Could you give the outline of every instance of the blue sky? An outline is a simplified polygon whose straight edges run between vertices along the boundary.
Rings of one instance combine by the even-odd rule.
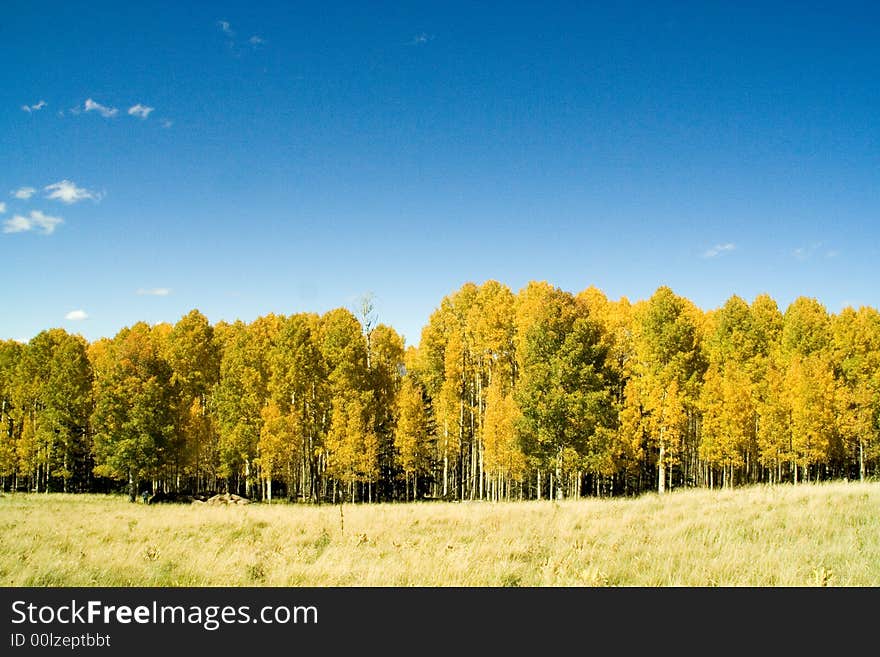
[[[0,24],[0,254],[4,275],[0,338],[28,339],[44,328],[60,326],[94,340],[140,320],[173,322],[196,306],[213,322],[348,306],[368,291],[375,295],[380,320],[396,327],[411,345],[440,299],[467,281],[499,280],[517,290],[530,280],[545,280],[574,292],[595,284],[612,297],[646,298],[662,283],[709,309],[736,293],[748,299],[767,291],[784,307],[799,295],[815,296],[834,313],[846,304],[879,306],[880,216],[880,22],[872,4],[660,3],[206,3],[183,9],[177,3],[39,2],[4,2]]]

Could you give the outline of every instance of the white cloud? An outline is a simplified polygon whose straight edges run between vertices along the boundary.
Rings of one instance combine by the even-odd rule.
[[[173,121],[168,119],[164,119],[161,124],[163,128],[168,128],[172,127],[173,123]]]
[[[3,233],[12,233],[25,232],[30,230],[32,226],[30,220],[20,215],[17,215],[4,222],[3,229]]]
[[[85,102],[85,112],[96,111],[105,118],[110,118],[116,115],[118,112],[118,108],[112,108],[99,104],[89,97]]]
[[[35,194],[37,190],[32,187],[22,187],[18,189],[11,192],[11,195],[17,199],[22,200],[28,200]]]
[[[414,36],[408,45],[414,45],[412,46],[423,45],[434,39],[433,35],[429,35],[425,33],[421,33]]]
[[[248,40],[248,42],[251,46],[256,47],[265,43],[264,39],[257,35],[252,35]]]
[[[141,288],[137,290],[137,295],[160,296],[166,296],[170,295],[171,291],[169,288],[153,288],[149,289]]]
[[[24,105],[20,108],[24,111],[30,113],[40,110],[48,104],[44,100],[40,100],[39,102],[33,105]]]
[[[0,214],[5,213],[6,211],[6,206],[5,202],[0,202]]]
[[[217,22],[217,24],[222,32],[231,37],[235,35],[235,32],[231,28],[231,24],[227,21],[221,20]]]
[[[16,215],[4,222],[3,229],[3,233],[12,233],[27,232],[33,230],[40,230],[43,234],[48,235],[53,233],[57,225],[63,223],[63,219],[59,217],[49,216],[40,211],[31,211],[27,217],[20,215]]]
[[[44,187],[44,190],[48,192],[46,198],[55,200],[59,200],[67,204],[72,204],[83,200],[90,199],[96,201],[100,201],[103,195],[76,186],[76,184],[68,180],[63,180]]]
[[[146,119],[149,115],[154,109],[153,107],[146,106],[139,103],[128,109],[128,115],[136,116],[142,119]]]
[[[44,234],[52,234],[54,231],[56,226],[63,223],[63,219],[59,217],[49,216],[40,211],[32,211],[30,214],[30,219],[37,228],[41,229]]]
[[[86,319],[90,316],[82,309],[78,309],[69,312],[65,315],[65,319],[73,321],[81,321]]]
[[[714,258],[728,252],[735,250],[736,246],[732,243],[725,243],[716,245],[705,251],[702,256],[704,258]]]

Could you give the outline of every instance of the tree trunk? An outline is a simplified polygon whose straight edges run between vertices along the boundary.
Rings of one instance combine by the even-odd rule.
[[[250,475],[250,463],[249,459],[245,459],[245,497],[249,498],[251,497],[250,484],[251,486]]]
[[[444,499],[446,499],[448,494],[448,427],[444,426],[444,434],[445,438],[443,460],[443,483],[442,494]]]
[[[866,472],[865,474],[864,449],[863,440],[860,436],[859,441],[859,471],[860,481],[864,481]]]
[[[662,436],[662,429],[661,431],[661,438],[659,450],[658,467],[658,494],[665,494],[666,484],[665,450],[665,445]]]
[[[560,447],[557,453],[555,473],[556,494],[555,497],[558,500],[562,500],[564,495],[564,489],[562,473],[562,451]]]

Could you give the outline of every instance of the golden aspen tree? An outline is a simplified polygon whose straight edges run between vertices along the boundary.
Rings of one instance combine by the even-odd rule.
[[[788,356],[796,355],[807,356],[822,352],[828,348],[830,340],[830,323],[826,309],[815,298],[797,297],[785,311],[781,335],[781,344],[783,352]]]
[[[372,397],[369,411],[371,418],[372,432],[378,442],[377,450],[376,475],[372,483],[375,485],[375,500],[380,501],[393,499],[395,495],[395,480],[397,476],[394,439],[397,420],[396,407],[404,370],[404,340],[393,328],[383,324],[377,324],[371,331],[371,354],[367,385]]]
[[[496,501],[504,497],[509,497],[513,483],[521,483],[525,471],[525,456],[521,450],[517,434],[517,426],[520,416],[519,408],[510,392],[503,392],[505,388],[501,380],[496,379],[489,385],[486,398],[485,425],[483,438],[485,446],[485,468],[489,482],[490,499]]]
[[[623,297],[617,301],[609,300],[601,290],[592,285],[578,294],[576,298],[593,320],[599,323],[602,347],[606,354],[605,373],[605,386],[611,395],[617,421],[613,428],[604,428],[597,432],[590,444],[590,448],[585,460],[585,467],[597,478],[595,488],[601,494],[601,483],[606,481],[612,494],[615,489],[615,481],[621,476],[625,490],[627,475],[638,472],[639,458],[634,450],[631,433],[621,425],[625,414],[630,423],[638,417],[638,407],[625,410],[625,388],[631,375],[632,341],[632,306],[627,298]],[[629,429],[635,431],[631,423]]]
[[[177,386],[179,397],[177,404],[178,452],[176,456],[183,461],[177,466],[191,477],[194,491],[198,493],[203,488],[207,473],[216,471],[217,437],[211,415],[214,389],[220,378],[220,349],[214,337],[214,329],[204,315],[194,308],[176,323],[167,338],[167,356],[172,369],[172,382]]]
[[[13,406],[17,409],[18,423],[27,430],[27,434],[22,433],[21,452],[27,455],[28,466],[25,471],[30,481],[30,490],[48,492],[50,463],[54,438],[51,424],[44,416],[46,405],[44,400],[46,393],[52,355],[59,338],[60,330],[54,329],[41,332],[32,338],[24,348],[17,364],[13,393]]]
[[[328,372],[328,387],[331,401],[329,426],[326,436],[325,445],[327,474],[348,489],[348,497],[354,501],[357,496],[356,483],[368,483],[365,499],[371,497],[371,485],[378,473],[379,446],[370,414],[372,397],[368,384],[368,372],[366,364],[366,344],[358,321],[351,312],[344,309],[328,311],[321,319],[321,348]]]
[[[89,478],[84,466],[88,449],[89,418],[93,407],[93,373],[88,356],[88,347],[84,338],[61,331],[52,352],[43,400],[44,423],[51,431],[51,456],[48,460],[50,476],[62,479],[62,492],[68,492],[72,482],[80,484]]]
[[[842,459],[851,458],[857,465],[859,480],[865,480],[869,466],[880,454],[880,314],[873,308],[861,307],[857,311],[848,306],[832,320],[832,349],[838,375],[836,414],[838,430],[844,442]]]
[[[706,373],[701,395],[702,425],[702,441],[700,447],[700,456],[711,466],[720,466],[722,470],[722,484],[726,487],[732,485],[735,472],[746,463],[746,455],[751,447],[754,410],[750,390],[750,380],[732,361],[722,367],[710,366]]]
[[[784,464],[790,462],[790,429],[787,391],[784,386],[785,367],[782,353],[781,338],[784,319],[775,301],[767,294],[757,295],[750,306],[751,326],[756,352],[750,367],[751,385],[756,410],[755,425],[755,437],[758,462],[764,468],[771,482],[782,481]]]
[[[135,500],[140,480],[163,481],[166,448],[174,433],[174,410],[175,390],[171,380],[171,368],[161,353],[161,335],[156,335],[146,323],[141,322],[120,331],[113,339],[106,354],[110,362],[96,367],[95,392],[95,405],[92,418],[94,428],[95,472],[100,475],[128,481],[130,502]]]
[[[429,437],[429,420],[424,401],[424,394],[419,384],[415,382],[412,376],[407,376],[403,380],[397,395],[397,421],[394,436],[394,443],[399,464],[404,476],[405,500],[418,499],[419,477],[430,474],[431,464]]]
[[[455,486],[450,477],[456,468],[457,452],[453,447],[455,436],[452,425],[454,403],[450,404],[449,394],[445,379],[447,318],[448,314],[447,304],[442,303],[430,315],[427,323],[422,330],[418,348],[414,351],[408,353],[407,370],[410,375],[417,372],[418,379],[425,391],[426,401],[435,434],[433,461],[436,465],[436,472],[433,478],[432,496],[446,499],[455,493]]]
[[[633,377],[628,380],[624,388],[623,401],[619,406],[618,418],[617,443],[621,445],[621,453],[629,457],[623,460],[624,473],[628,478],[635,480],[634,490],[638,491],[642,489],[640,480],[642,472],[641,464],[645,461],[648,448],[648,426],[645,406],[642,399],[640,381]]]
[[[263,498],[271,502],[273,496],[272,481],[278,474],[289,470],[290,460],[299,450],[299,443],[301,439],[297,424],[292,416],[288,413],[283,413],[276,402],[271,401],[261,410],[262,424],[258,445],[256,463],[259,467],[260,474],[264,488]]]
[[[579,473],[588,464],[587,457],[594,449],[597,433],[614,426],[616,415],[612,394],[606,386],[607,347],[602,340],[602,327],[572,295],[543,283],[532,283],[521,291],[517,310],[518,356],[519,377],[516,398],[522,413],[520,425],[525,450],[541,469],[548,468],[552,477],[552,496],[560,498],[571,492],[578,495],[581,484]]]
[[[709,367],[705,375],[701,395],[701,408],[702,414],[700,455],[709,468],[710,483],[714,483],[714,468],[721,467],[723,485],[730,485],[741,469],[746,479],[752,475],[757,457],[756,428],[758,418],[756,406],[758,396],[756,376],[761,367],[762,346],[753,325],[754,320],[751,307],[742,299],[734,294],[717,312],[712,313],[704,345],[704,349]]]
[[[834,430],[835,383],[832,370],[826,358],[821,353],[810,356],[795,355],[790,362],[786,375],[786,387],[790,395],[792,451],[795,481],[798,481],[798,467],[804,472],[803,480],[809,479],[811,468],[827,462]]]
[[[663,493],[667,489],[668,469],[676,465],[682,448],[681,441],[687,430],[688,407],[696,404],[698,387],[703,368],[700,350],[697,317],[692,304],[674,294],[668,287],[660,287],[645,304],[640,305],[634,316],[634,355],[633,372],[646,418],[648,440],[657,468],[657,491]]]
[[[14,393],[16,382],[16,371],[25,345],[12,340],[2,340],[0,344],[0,488],[6,488],[7,480],[14,491],[17,487],[17,477],[19,470],[16,453],[17,434],[16,429],[16,408],[14,402]]]
[[[216,390],[217,415],[220,429],[220,472],[239,493],[243,487],[245,496],[250,496],[257,474],[254,464],[262,423],[262,410],[269,396],[268,387],[270,375],[269,356],[283,321],[281,317],[270,314],[258,318],[248,325],[238,321],[223,332],[225,341],[221,357],[220,380]]]
[[[285,480],[288,497],[298,496],[303,501],[317,498],[320,473],[318,458],[321,452],[325,429],[323,422],[330,410],[326,366],[319,346],[320,319],[316,314],[298,313],[285,318],[280,324],[278,333],[268,356],[269,372],[268,391],[270,402],[274,403],[291,427],[290,436],[295,437],[286,445],[283,471],[276,472]]]
[[[792,471],[795,482],[799,481],[802,470],[805,478],[809,478],[809,470],[821,460],[829,456],[833,437],[834,382],[830,359],[830,321],[826,309],[815,298],[797,297],[786,310],[783,319],[780,350],[783,361],[786,365],[785,379],[788,396],[790,416]]]
[[[779,483],[783,478],[783,467],[793,461],[791,415],[790,408],[791,392],[787,387],[785,366],[777,356],[770,356],[764,371],[764,375],[758,385],[758,394],[757,411],[759,419],[756,435],[758,454],[761,464],[769,470],[771,483]]]

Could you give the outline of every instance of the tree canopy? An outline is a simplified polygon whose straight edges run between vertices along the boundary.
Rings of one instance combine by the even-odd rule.
[[[629,494],[676,488],[872,476],[880,464],[880,312],[866,307],[830,314],[818,300],[801,296],[782,311],[767,294],[748,301],[734,295],[719,308],[703,310],[665,286],[643,301],[612,300],[594,286],[575,294],[543,282],[531,282],[515,293],[498,281],[469,283],[442,299],[424,326],[419,344],[407,346],[394,328],[380,323],[368,297],[355,312],[340,307],[324,313],[268,314],[251,321],[213,324],[195,308],[172,325],[139,323],[92,343],[58,328],[44,330],[27,343],[0,341],[0,483],[5,490],[61,491],[126,490],[133,496],[144,489],[189,492],[232,491],[258,498],[310,501],[385,501],[429,498],[499,500]]]

